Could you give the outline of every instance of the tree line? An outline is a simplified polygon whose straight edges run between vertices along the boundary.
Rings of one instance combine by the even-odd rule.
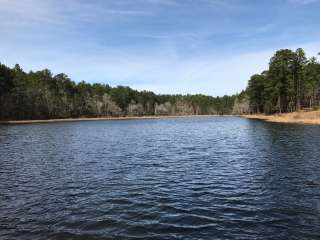
[[[265,114],[281,113],[299,111],[304,108],[314,109],[320,105],[320,65],[315,57],[307,58],[303,49],[299,48],[294,51],[287,49],[278,50],[270,60],[268,69],[259,74],[254,74],[250,79],[248,83],[247,89],[237,96],[234,107],[234,113],[267,113]]]
[[[212,97],[199,94],[197,95],[162,95],[156,94],[150,91],[138,91],[126,86],[122,86],[112,87],[106,84],[91,84],[83,81],[78,83],[71,80],[67,75],[62,73],[54,75],[47,69],[39,71],[35,71],[26,72],[17,64],[12,68],[0,63],[0,120],[15,120],[38,119],[89,117],[106,117],[129,116],[160,115],[195,115],[208,114],[229,114],[232,112],[235,96]]]
[[[314,109],[320,106],[320,64],[315,57],[307,58],[303,49],[299,48],[294,51],[287,49],[278,50],[270,60],[268,69],[259,74],[254,74],[248,82],[247,88],[237,95],[219,97],[215,97],[198,94],[194,95],[170,95],[156,94],[150,91],[138,91],[126,86],[111,87],[109,84],[87,83],[83,81],[78,83],[71,80],[67,75],[62,73],[54,75],[48,69],[26,72],[17,64],[12,69],[0,63],[0,120],[50,119],[55,118],[102,117],[168,115],[237,114],[260,113],[272,114],[298,111],[304,108]]]

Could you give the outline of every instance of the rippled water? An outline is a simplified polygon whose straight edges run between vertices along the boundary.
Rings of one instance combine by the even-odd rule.
[[[274,124],[232,117],[195,117],[170,119],[85,122],[0,126],[0,239],[187,239],[320,239],[320,126]]]

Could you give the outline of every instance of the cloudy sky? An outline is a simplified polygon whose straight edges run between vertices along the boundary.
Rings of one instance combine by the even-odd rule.
[[[0,62],[12,66],[18,62],[25,71],[49,68],[55,73],[64,72],[76,81],[100,82],[112,85],[128,85],[135,89],[151,90],[157,93],[201,93],[215,96],[239,92],[245,87],[250,75],[260,72],[266,68],[270,57],[276,49],[304,47],[310,57],[320,51],[320,1],[316,0],[89,0],[0,0]]]

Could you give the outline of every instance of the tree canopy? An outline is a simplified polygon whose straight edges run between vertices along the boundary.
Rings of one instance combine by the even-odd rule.
[[[0,120],[48,119],[55,118],[89,117],[124,116],[162,115],[190,115],[213,114],[278,113],[298,111],[302,108],[314,108],[320,105],[320,64],[315,57],[307,58],[303,49],[299,48],[295,51],[284,49],[279,50],[271,57],[268,69],[259,74],[255,74],[250,77],[247,88],[238,95],[215,97],[198,94],[194,95],[166,95],[156,94],[150,91],[138,91],[126,86],[112,87],[106,84],[95,83],[90,84],[83,81],[78,83],[71,80],[67,75],[62,73],[54,75],[47,69],[35,72],[31,71],[26,73],[17,63],[12,69],[0,63]]]
[[[62,73],[54,75],[47,69],[35,72],[31,71],[27,73],[18,65],[10,68],[0,63],[0,120],[46,119],[59,118],[84,117],[129,116],[156,115],[227,114],[231,114],[235,96],[230,96],[216,97],[201,95],[158,95],[150,91],[138,91],[126,86],[122,86],[112,87],[106,84],[100,84],[98,83],[90,84],[83,81],[78,83],[71,80],[67,75]]]
[[[284,49],[278,50],[270,60],[268,70],[264,71],[260,74],[255,74],[249,79],[248,86],[244,93],[249,99],[247,111],[251,113],[268,113],[266,114],[289,112],[298,111],[302,108],[314,108],[320,105],[320,65],[315,57],[307,58],[303,49],[299,48],[295,51]],[[237,98],[237,105],[241,102]]]

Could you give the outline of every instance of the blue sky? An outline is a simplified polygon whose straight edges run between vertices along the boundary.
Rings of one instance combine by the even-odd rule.
[[[157,93],[201,93],[214,96],[240,92],[246,85],[250,75],[266,69],[270,58],[274,51],[281,48],[292,48],[303,47],[310,57],[320,51],[320,0],[89,0],[0,0],[0,62],[12,66],[17,62],[27,71],[48,68],[55,73],[65,72],[75,81],[99,82],[113,85],[128,85],[137,90],[151,90]]]

